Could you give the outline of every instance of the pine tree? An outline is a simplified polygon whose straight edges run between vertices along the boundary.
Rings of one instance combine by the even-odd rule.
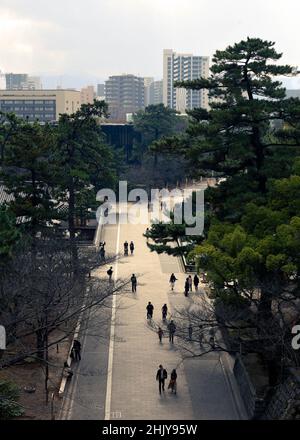
[[[200,79],[188,82],[177,83],[176,86],[195,90],[208,89],[210,98],[210,110],[196,109],[189,112],[191,122],[185,134],[158,142],[155,147],[158,151],[172,151],[184,156],[189,162],[189,169],[193,177],[213,172],[227,178],[217,191],[211,190],[207,197],[212,197],[211,202],[218,207],[219,218],[234,218],[238,220],[242,214],[243,205],[255,197],[263,201],[267,188],[267,181],[280,166],[281,176],[289,175],[291,162],[299,142],[295,139],[291,142],[284,142],[283,136],[279,137],[279,131],[274,128],[276,122],[281,124],[287,121],[291,124],[299,119],[299,100],[285,99],[285,90],[279,81],[274,80],[275,76],[294,75],[294,70],[291,66],[276,64],[282,55],[275,51],[274,43],[256,38],[247,39],[228,47],[223,51],[216,51],[211,69],[211,76],[207,79]]]
[[[76,228],[75,225],[75,219],[79,214],[83,215],[87,207],[86,201],[87,199],[96,201],[96,192],[104,186],[114,185],[115,181],[114,165],[112,153],[104,141],[103,136],[97,122],[98,119],[107,115],[107,105],[102,101],[96,101],[92,104],[82,105],[80,110],[71,115],[64,114],[60,116],[57,131],[57,137],[54,155],[56,163],[55,179],[57,183],[57,199],[67,204],[67,218],[71,244],[73,251],[74,263],[78,260],[75,239]]]

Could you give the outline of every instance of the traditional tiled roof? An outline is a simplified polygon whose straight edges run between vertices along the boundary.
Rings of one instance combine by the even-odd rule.
[[[0,206],[6,203],[8,203],[14,200],[14,196],[13,195],[8,193],[6,190],[5,186],[2,184],[0,184]],[[16,224],[19,224],[27,222],[28,220],[29,219],[24,216],[21,216],[16,218]]]
[[[0,184],[0,205],[4,204],[6,202],[8,203],[14,200],[14,199],[13,195],[6,192],[5,186]]]

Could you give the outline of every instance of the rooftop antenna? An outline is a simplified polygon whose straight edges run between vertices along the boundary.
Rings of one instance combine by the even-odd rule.
[[[57,85],[57,89],[62,89],[62,76],[59,76],[58,82]]]

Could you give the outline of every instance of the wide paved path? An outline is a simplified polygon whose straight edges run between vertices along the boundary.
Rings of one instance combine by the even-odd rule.
[[[127,279],[135,272],[138,279],[137,293],[132,293],[129,285],[127,291],[119,297],[112,300],[115,306],[112,312],[112,320],[107,321],[111,314],[111,308],[101,311],[90,318],[91,329],[87,329],[82,337],[83,346],[82,359],[75,372],[75,377],[66,394],[61,414],[61,419],[126,419],[158,419],[163,420],[196,419],[240,419],[242,404],[239,395],[233,393],[219,355],[214,353],[199,358],[184,360],[175,340],[174,346],[169,344],[167,334],[160,345],[156,331],[157,326],[162,324],[161,317],[161,307],[166,302],[170,312],[176,317],[176,310],[189,306],[191,299],[183,297],[183,288],[185,275],[177,258],[150,252],[143,234],[148,225],[119,224],[104,226],[101,240],[105,240],[107,253],[123,255],[123,241],[135,241],[135,251],[133,256],[121,257],[114,265],[114,273],[117,277]],[[163,364],[169,374],[173,368],[177,368],[178,380],[178,395],[172,395],[168,390],[160,396],[155,378],[159,364]],[[154,306],[153,324],[149,325],[146,318],[146,306],[149,300]],[[173,271],[178,279],[174,293],[170,291],[168,279]],[[107,278],[106,267],[102,267],[96,272],[99,277]],[[98,322],[98,328],[104,327],[100,332],[95,330]]]
[[[116,252],[123,253],[123,241],[135,241],[135,255],[121,258],[115,266],[118,277],[127,278],[133,273],[137,274],[138,282],[137,293],[128,292],[116,303],[115,318],[112,324],[113,343],[110,347],[109,374],[106,401],[106,419],[235,419],[239,418],[232,394],[225,377],[223,368],[219,360],[219,355],[210,354],[204,358],[182,361],[182,355],[176,344],[170,345],[167,336],[160,345],[155,329],[161,324],[161,307],[166,302],[171,313],[177,308],[188,306],[189,299],[185,298],[182,292],[185,277],[178,259],[171,256],[161,255],[150,251],[143,236],[147,225],[122,224],[118,227]],[[178,375],[178,393],[174,396],[167,391],[160,396],[155,376],[159,364],[163,365],[169,373],[176,367]],[[150,326],[146,318],[146,306],[149,300],[154,306],[154,322]],[[174,293],[170,291],[168,279],[173,271],[179,279]],[[116,231],[110,226],[105,236],[106,243],[110,241],[109,232],[115,237]]]

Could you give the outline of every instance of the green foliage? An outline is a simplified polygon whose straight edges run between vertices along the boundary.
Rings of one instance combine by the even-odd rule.
[[[31,124],[27,122],[20,122],[14,133],[11,135],[9,144],[6,148],[1,176],[7,192],[13,196],[13,200],[9,204],[10,210],[14,213],[16,217],[24,217],[25,229],[34,235],[39,230],[45,227],[48,221],[55,217],[54,211],[55,205],[51,198],[49,188],[52,183],[53,175],[53,169],[51,165],[52,160],[51,155],[53,150],[54,140],[54,135],[53,130],[49,125],[42,126],[37,123]]]
[[[186,128],[187,122],[186,118],[178,115],[177,112],[161,104],[157,105],[151,105],[136,113],[133,118],[134,130],[140,134],[139,140],[135,140],[129,161],[130,165],[125,178],[131,182],[133,186],[148,183],[149,186],[157,187],[165,185],[169,183],[175,183],[183,178],[184,164],[177,161],[174,155],[165,157],[151,150],[153,143],[167,136],[181,132]]]
[[[185,126],[185,122],[184,118],[180,117],[175,110],[165,107],[162,103],[157,105],[150,105],[144,110],[142,110],[136,113],[133,118],[134,129],[142,135],[142,145],[150,146],[152,142],[157,140],[165,136],[167,136],[183,130]]]
[[[1,165],[3,164],[5,155],[5,152],[9,144],[10,140],[10,139],[13,135],[18,129],[20,121],[16,116],[15,114],[11,113],[5,113],[1,111],[0,112],[0,161]]]
[[[5,420],[21,416],[24,411],[20,404],[16,403],[19,397],[19,391],[17,386],[11,382],[7,381],[0,380],[0,420]]]
[[[255,288],[269,291],[272,296],[280,295],[284,290],[289,289],[290,294],[299,295],[297,283],[299,279],[300,257],[299,251],[300,241],[300,220],[299,189],[291,193],[289,198],[287,191],[290,184],[294,189],[294,175],[289,179],[283,179],[273,182],[273,188],[268,197],[268,203],[264,206],[259,206],[252,202],[246,206],[245,211],[240,223],[233,225],[229,223],[214,222],[210,227],[207,239],[202,245],[196,246],[189,256],[196,261],[199,269],[207,271],[209,279],[218,287],[224,287],[243,295],[245,290],[251,291]]]
[[[104,142],[102,134],[97,122],[98,118],[106,115],[107,108],[105,103],[95,101],[94,104],[84,105],[73,115],[62,114],[57,126],[41,125],[37,123],[30,123],[16,119],[13,115],[2,115],[0,127],[0,141],[3,147],[3,166],[1,172],[1,176],[7,192],[14,197],[9,203],[9,209],[15,216],[23,219],[22,227],[34,237],[38,231],[48,228],[53,219],[67,218],[71,223],[77,215],[83,217],[87,214],[89,208],[96,208],[95,192],[103,186],[113,186],[115,182],[115,163],[111,151]],[[61,210],[62,202],[66,209]]]
[[[215,171],[216,175],[226,176],[226,181],[216,190],[211,190],[211,201],[218,210],[214,212],[221,219],[227,219],[231,221],[239,221],[243,213],[243,207],[249,202],[254,199],[263,201],[267,190],[267,181],[271,178],[288,177],[291,172],[291,163],[297,152],[298,141],[295,135],[291,142],[292,133],[296,133],[293,125],[299,121],[300,109],[300,100],[285,99],[285,91],[280,82],[273,79],[280,75],[292,75],[294,70],[291,66],[275,64],[282,56],[274,50],[274,43],[255,38],[248,38],[246,40],[228,47],[223,51],[216,51],[211,69],[211,76],[207,79],[201,79],[188,82],[177,83],[177,87],[184,87],[188,89],[208,89],[211,100],[210,111],[196,109],[189,112],[191,122],[185,134],[167,138],[155,143],[156,151],[174,152],[181,155],[188,161],[190,172],[194,177]],[[270,127],[276,122],[281,125],[286,123],[285,130]]]
[[[103,136],[95,118],[101,118],[107,114],[107,105],[102,101],[95,101],[94,104],[83,105],[79,111],[71,115],[61,115],[58,126],[57,133],[57,140],[54,151],[54,157],[56,162],[55,177],[57,181],[59,190],[58,195],[59,199],[70,201],[70,196],[74,198],[71,209],[73,214],[77,211],[80,212],[86,211],[86,201],[95,198],[95,192],[103,187],[114,187],[116,175],[114,171],[115,167],[113,155],[109,147],[105,144]]]
[[[159,152],[176,153],[188,161],[193,178],[214,171],[217,176],[225,176],[224,180],[215,187],[207,189],[205,194],[206,218],[204,239],[194,242],[187,258],[196,263],[198,270],[206,272],[216,298],[223,303],[245,304],[254,302],[258,307],[262,321],[271,315],[272,300],[288,292],[290,297],[299,298],[300,265],[299,242],[300,206],[299,152],[300,141],[299,132],[300,100],[285,99],[285,91],[280,82],[275,80],[277,75],[293,75],[293,67],[276,64],[281,57],[274,49],[274,43],[254,38],[249,38],[214,54],[210,78],[180,83],[176,86],[191,89],[208,89],[211,100],[210,110],[196,109],[189,112],[190,122],[185,133],[155,142],[154,149]],[[170,252],[164,241],[170,232],[162,228],[159,232],[161,236],[155,240],[160,243],[159,251]]]
[[[7,262],[7,261],[12,255],[13,248],[20,238],[20,234],[16,227],[15,223],[15,219],[5,206],[1,206],[0,209],[0,264],[1,266]]]

